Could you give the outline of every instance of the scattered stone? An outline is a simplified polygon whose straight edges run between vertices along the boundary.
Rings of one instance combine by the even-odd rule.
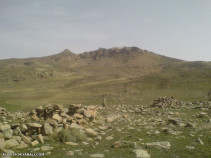
[[[54,114],[52,117],[52,119],[57,120],[58,123],[62,122],[62,117],[58,115],[60,114]]]
[[[66,155],[69,156],[73,156],[74,154],[74,152],[73,151],[70,151],[66,152]]]
[[[113,137],[112,136],[108,136],[107,135],[106,140],[113,140]]]
[[[192,146],[186,146],[186,148],[192,150],[196,148]]]
[[[31,139],[24,135],[21,135],[22,140],[27,144],[31,144]]]
[[[48,151],[53,150],[53,147],[47,146],[42,146],[41,149],[43,151]]]
[[[44,129],[44,134],[47,135],[52,135],[53,133],[53,128],[51,127],[49,123],[44,123],[43,129],[44,127],[43,131]]]
[[[2,138],[0,138],[0,151],[2,151],[5,147],[5,140]]]
[[[98,133],[93,130],[94,129],[88,128],[86,129],[85,130],[86,134],[89,136],[94,136],[92,137],[98,136]]]
[[[133,147],[131,148],[135,147],[135,144],[133,142],[129,141],[120,140],[113,143],[115,144],[111,147],[115,148],[126,147]]]
[[[36,140],[32,142],[31,145],[34,146],[38,145],[40,143]]]
[[[41,143],[42,143],[43,145],[44,141],[42,134],[40,134],[37,136],[37,140]]]
[[[73,146],[77,146],[79,144],[72,142],[65,142],[65,144]]]
[[[12,139],[7,140],[5,142],[5,146],[8,148],[13,148],[19,145],[19,144],[16,140]]]
[[[37,123],[27,123],[28,126],[32,128],[41,128],[43,126],[41,124]]]
[[[154,148],[152,147],[163,149],[161,148],[166,149],[170,149],[171,146],[169,142],[167,141],[163,141],[165,142],[158,142],[146,143],[146,147],[149,148]]]
[[[90,156],[90,157],[99,158],[103,158],[105,156],[102,154],[93,154],[91,155]]]
[[[141,149],[138,149],[134,150],[134,151],[136,155],[136,158],[150,158],[150,156],[146,150]]]
[[[10,139],[11,138],[13,134],[13,130],[11,129],[7,129],[2,132],[4,138],[6,139]]]
[[[24,141],[20,141],[22,142],[16,147],[19,149],[27,148],[28,146]]]
[[[113,122],[114,120],[114,118],[110,117],[106,117],[106,121],[109,123]]]
[[[196,138],[196,141],[195,142],[200,144],[203,145],[204,145],[204,144],[200,138]]]

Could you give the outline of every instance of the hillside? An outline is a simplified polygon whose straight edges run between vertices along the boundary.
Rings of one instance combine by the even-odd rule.
[[[38,104],[43,104],[51,102],[67,104],[72,103],[97,104],[101,103],[105,95],[109,104],[124,103],[138,104],[143,103],[147,103],[155,97],[162,95],[173,95],[186,100],[190,100],[199,99],[204,100],[209,90],[211,90],[211,62],[190,62],[163,56],[135,47],[125,47],[123,48],[116,48],[106,49],[102,48],[92,51],[79,54],[75,54],[67,49],[57,54],[49,56],[36,58],[0,60],[0,104],[10,106],[15,109],[20,106],[24,109],[30,108]]]

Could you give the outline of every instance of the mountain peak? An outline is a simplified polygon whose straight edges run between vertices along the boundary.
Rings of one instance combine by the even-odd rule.
[[[68,49],[66,49],[60,53],[58,54],[66,55],[75,54],[73,53]]]

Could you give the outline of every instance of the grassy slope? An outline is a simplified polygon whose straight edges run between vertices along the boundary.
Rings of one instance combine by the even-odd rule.
[[[0,82],[0,106],[7,107],[9,106],[11,110],[28,110],[40,104],[57,103],[67,104],[72,103],[95,104],[101,104],[103,99],[103,95],[107,95],[107,102],[110,104],[142,104],[151,102],[152,99],[161,96],[166,96],[173,95],[184,100],[205,100],[207,92],[211,89],[211,64],[202,62],[187,62],[158,55],[145,51],[134,48],[125,48],[121,49],[99,50],[78,55],[74,55],[66,50],[59,54],[42,58],[14,59],[0,61]]]

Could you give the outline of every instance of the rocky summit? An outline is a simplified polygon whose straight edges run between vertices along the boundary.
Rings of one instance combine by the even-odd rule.
[[[39,106],[29,112],[19,112],[13,113],[9,112],[4,108],[0,108],[1,117],[0,130],[0,153],[19,153],[23,152],[44,153],[46,157],[120,157],[154,158],[155,157],[210,157],[211,123],[210,124],[211,114],[211,102],[204,101],[184,102],[172,96],[170,97],[160,97],[154,100],[152,104],[146,105],[128,105],[124,104],[116,105],[91,105],[73,104],[67,105],[55,104],[51,104],[44,106]]]

